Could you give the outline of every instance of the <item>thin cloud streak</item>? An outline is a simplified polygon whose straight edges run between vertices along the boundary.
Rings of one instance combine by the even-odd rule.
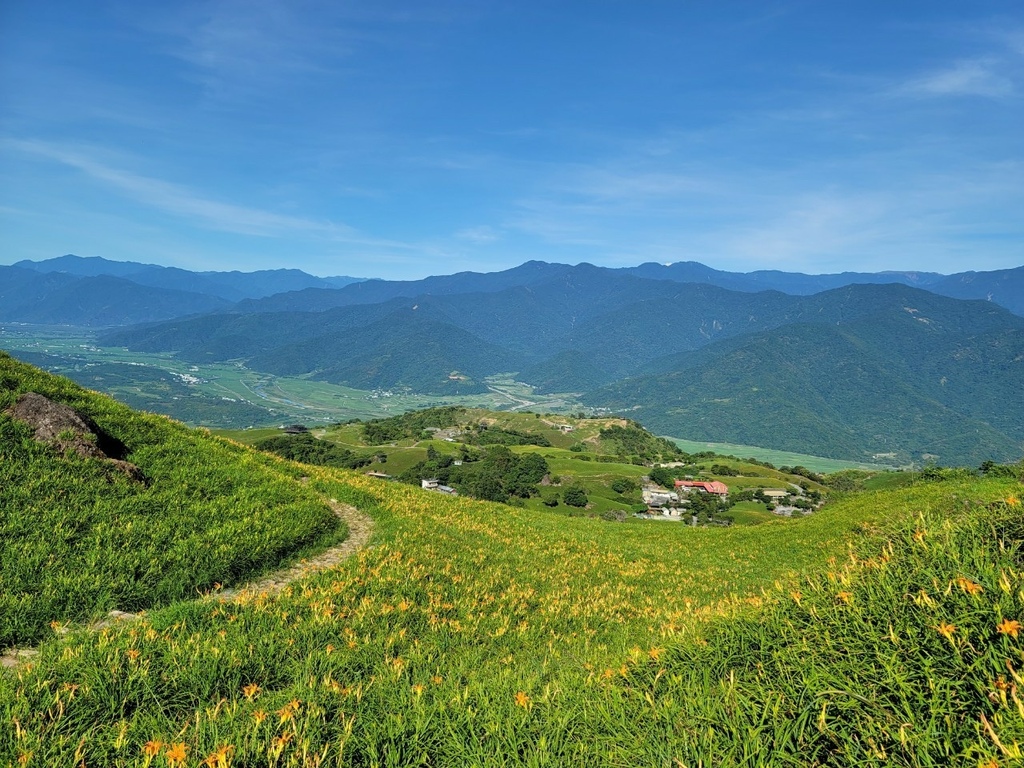
[[[995,99],[1002,99],[1012,96],[1016,91],[1012,80],[996,70],[1000,60],[992,57],[961,61],[948,68],[908,82],[898,89],[901,93],[926,97],[953,96],[974,96]]]
[[[80,171],[93,179],[104,183],[155,209],[188,219],[198,226],[224,232],[261,237],[277,237],[293,234],[303,234],[322,237],[332,241],[379,247],[419,250],[416,246],[396,241],[371,238],[344,224],[317,221],[219,201],[204,197],[185,186],[111,167],[80,152],[38,141],[6,140],[4,144],[10,148],[49,159]]]

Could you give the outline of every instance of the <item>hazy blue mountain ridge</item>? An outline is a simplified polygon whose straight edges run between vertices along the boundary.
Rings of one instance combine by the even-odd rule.
[[[139,285],[126,279],[107,275],[80,277],[59,273],[49,274],[13,267],[0,267],[0,320],[40,324],[64,324],[82,326],[114,326],[134,323],[158,321],[189,314],[207,313],[229,307],[231,303],[214,296]]]
[[[84,277],[111,276],[124,278],[140,285],[177,290],[213,296],[233,302],[270,296],[274,294],[311,288],[336,290],[340,287],[361,280],[342,276],[323,278],[314,276],[297,269],[258,270],[249,272],[233,271],[195,271],[138,262],[117,262],[98,257],[82,257],[69,255],[41,261],[22,260],[13,266],[44,273],[59,273]]]

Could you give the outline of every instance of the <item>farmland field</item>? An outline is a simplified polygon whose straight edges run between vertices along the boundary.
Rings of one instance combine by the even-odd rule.
[[[496,765],[672,765],[672,758],[759,766],[783,748],[797,756],[796,745],[826,754],[832,741],[813,726],[803,730],[798,698],[775,701],[792,713],[754,730],[761,694],[756,670],[730,647],[767,643],[793,613],[781,595],[804,593],[806,607],[841,632],[845,602],[863,598],[861,566],[827,570],[854,537],[892,515],[922,514],[938,545],[947,497],[1005,498],[1012,486],[998,483],[855,497],[812,518],[731,529],[695,529],[656,523],[615,526],[430,494],[337,471],[313,470],[313,488],[359,506],[377,519],[377,544],[331,572],[316,576],[274,598],[253,595],[221,606],[183,603],[98,633],[81,632],[45,643],[38,663],[0,682],[0,716],[19,725],[0,735],[0,757],[11,761],[29,754],[40,765],[61,764],[76,751],[89,764],[150,765],[147,757],[183,754],[194,763],[221,755],[225,764]],[[928,730],[926,709],[919,719],[909,710],[908,755],[927,748],[940,755],[953,730]],[[833,734],[867,727],[890,734],[870,710],[837,709],[832,718]],[[808,723],[820,712],[817,696],[837,685],[821,667],[814,673]],[[1020,731],[1012,707],[991,716],[1004,739]],[[987,571],[977,576],[997,601],[1003,594]],[[927,630],[900,625],[899,634],[910,642]],[[1008,597],[999,610],[1016,613],[1020,607]],[[958,749],[971,747],[957,722]],[[764,611],[768,625],[743,618]],[[860,755],[856,739],[845,746]]]
[[[816,472],[833,472],[845,469],[859,469],[882,470],[895,469],[891,466],[881,463],[855,462],[751,446],[725,443],[695,441],[674,437],[668,437],[683,450],[692,453],[706,451],[745,458],[753,458],[771,463],[777,466],[803,466]]]
[[[133,407],[169,415],[191,425],[230,429],[277,425],[288,422],[326,424],[355,418],[372,419],[416,409],[453,404],[497,409],[523,407],[526,402],[540,409],[554,411],[575,408],[577,404],[558,395],[527,399],[531,390],[508,376],[493,377],[490,391],[479,395],[443,397],[388,390],[367,391],[296,377],[281,377],[249,370],[240,364],[193,365],[168,354],[136,353],[122,348],[98,347],[89,329],[15,324],[0,325],[0,348],[27,362],[69,377],[84,386],[110,394]]]
[[[458,397],[441,397],[398,391],[366,391],[295,377],[283,377],[252,371],[239,364],[192,365],[169,354],[134,353],[122,348],[97,347],[90,329],[16,324],[0,324],[0,348],[30,363],[71,378],[84,386],[112,395],[134,408],[168,415],[190,425],[235,431],[297,422],[315,426],[357,419],[367,420],[418,409],[449,405],[507,410],[512,424],[519,409],[553,414],[579,412],[580,406],[571,396],[557,395],[534,396],[531,388],[516,381],[510,374],[490,378],[488,393]],[[777,465],[801,465],[821,473],[850,468],[887,469],[882,465],[843,461],[750,446],[671,439],[687,452],[709,451],[768,461]],[[553,445],[567,448],[579,436],[555,434]]]

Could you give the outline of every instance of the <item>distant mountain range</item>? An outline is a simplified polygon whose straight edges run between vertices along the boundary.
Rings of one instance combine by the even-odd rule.
[[[486,377],[509,372],[543,392],[576,392],[588,406],[622,413],[661,433],[696,439],[752,444],[838,458],[953,463],[1016,459],[1024,453],[1024,316],[1024,268],[947,276],[930,273],[850,273],[814,276],[778,272],[726,273],[694,263],[616,269],[531,262],[498,273],[459,273],[416,281],[366,280],[328,288],[321,279],[291,269],[256,273],[194,273],[146,265],[64,257],[33,266],[0,267],[0,320],[103,325],[145,324],[105,331],[99,342],[149,352],[172,352],[197,364],[240,359],[252,369],[280,375],[304,376],[358,388],[402,388],[429,394],[467,394],[487,389]],[[228,290],[249,294],[236,302],[226,297]],[[267,295],[274,285],[288,289]]]
[[[749,294],[770,290],[792,295],[806,295],[854,284],[903,284],[953,298],[990,300],[1024,317],[1024,267],[987,272],[967,272],[951,275],[917,272],[846,273],[821,275],[767,271],[736,273],[716,270],[694,261],[665,265],[650,263],[619,269],[529,261],[512,269],[489,273],[464,272],[412,281],[395,281],[342,276],[318,277],[291,268],[250,272],[197,272],[150,264],[68,255],[42,261],[20,261],[9,267],[0,266],[0,321],[112,326],[177,317],[217,310],[240,312],[319,311],[346,306],[374,304],[392,299],[477,293],[494,293],[572,274],[584,267],[611,274],[678,283],[700,284]],[[134,308],[139,286],[177,292],[171,295],[152,293],[142,307]],[[101,307],[122,304],[118,319],[105,317]],[[81,280],[91,277],[118,278],[124,282],[87,283]],[[40,277],[12,272],[24,269]],[[35,308],[41,299],[48,299],[45,307]],[[65,292],[51,296],[59,287]],[[99,294],[86,298],[77,294]]]
[[[251,272],[195,272],[177,268],[134,262],[118,262],[102,258],[66,255],[42,261],[21,260],[10,267],[0,266],[0,320],[88,325],[114,325],[168,318],[227,308],[239,301],[266,297],[277,293],[313,288],[336,289],[362,280],[344,276],[320,278],[295,269],[264,270]],[[96,308],[124,304],[128,302],[117,317],[108,317]],[[134,309],[140,286],[152,289],[143,305]],[[18,293],[26,290],[32,298],[18,301]],[[35,308],[38,299],[46,299],[45,307]],[[17,283],[19,291],[6,290]]]
[[[615,269],[592,267],[606,272],[653,280],[706,285],[747,293],[772,290],[791,295],[806,295],[854,284],[898,284],[922,288],[931,292],[955,298],[988,300],[1003,306],[1016,314],[1024,316],[1024,267],[988,272],[965,272],[947,276],[935,273],[906,272],[856,273],[850,272],[828,275],[810,275],[773,271],[738,273],[719,271],[696,262],[681,262],[669,265],[647,263],[634,267]],[[570,274],[580,266],[530,261],[511,269],[492,273],[463,272],[445,276],[434,276],[416,281],[396,281],[374,280],[346,286],[340,291],[313,287],[293,292],[283,292],[264,299],[240,303],[238,309],[245,311],[324,310],[341,306],[377,303],[399,297],[433,296],[472,293],[492,293]]]

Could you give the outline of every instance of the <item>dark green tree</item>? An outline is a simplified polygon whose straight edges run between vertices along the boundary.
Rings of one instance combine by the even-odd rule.
[[[649,473],[650,480],[655,483],[663,487],[670,488],[674,486],[675,477],[673,473],[669,468],[661,467],[654,467]]]
[[[580,486],[571,486],[563,491],[563,500],[566,505],[581,508],[586,506],[588,502],[588,498],[585,489]]]

